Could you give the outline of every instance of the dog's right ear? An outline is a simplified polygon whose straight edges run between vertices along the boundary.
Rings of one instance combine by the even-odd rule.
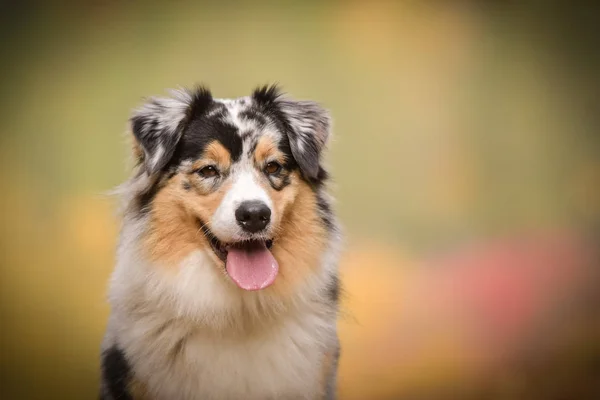
[[[167,98],[151,98],[140,108],[134,112],[130,120],[132,133],[141,150],[140,154],[148,175],[152,175],[163,169],[171,159],[188,121],[201,110],[205,110],[212,100],[212,96],[209,90],[202,87],[199,87],[193,91],[183,90],[171,91],[172,96]]]

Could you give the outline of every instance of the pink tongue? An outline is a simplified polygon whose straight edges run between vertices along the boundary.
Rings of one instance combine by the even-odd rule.
[[[263,289],[271,285],[274,281],[278,272],[278,264],[263,242],[242,248],[230,248],[228,252],[226,263],[226,268],[227,272],[233,281],[241,288],[247,290],[258,290]]]

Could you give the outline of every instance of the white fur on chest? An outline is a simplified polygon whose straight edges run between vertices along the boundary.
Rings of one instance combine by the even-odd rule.
[[[143,382],[152,396],[158,400],[233,399],[313,399],[321,397],[324,355],[336,345],[335,309],[314,295],[322,291],[328,271],[329,263],[303,287],[303,291],[295,296],[293,304],[283,305],[258,292],[240,297],[238,289],[225,284],[217,269],[205,264],[207,256],[200,252],[193,254],[176,273],[155,268],[145,263],[140,263],[134,252],[126,251],[120,254],[111,287],[111,302],[113,307],[108,340],[117,344],[124,351],[137,379]],[[236,327],[239,317],[255,328],[241,331],[230,330],[228,326]],[[269,323],[263,323],[263,318],[269,318]]]
[[[187,328],[176,321],[157,335],[148,335],[143,333],[153,332],[160,327],[150,327],[149,321],[142,320],[132,327],[121,331],[120,344],[124,347],[134,370],[139,377],[159,399],[311,399],[317,398],[323,383],[321,375],[323,358],[327,346],[332,344],[334,328],[321,318],[306,315],[293,320],[286,321],[282,326],[246,337],[229,337]]]

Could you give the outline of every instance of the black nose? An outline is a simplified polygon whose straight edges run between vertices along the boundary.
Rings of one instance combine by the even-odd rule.
[[[260,201],[245,201],[235,210],[235,216],[240,226],[246,231],[251,233],[255,233],[264,229],[270,221],[271,211],[269,207],[264,203]]]

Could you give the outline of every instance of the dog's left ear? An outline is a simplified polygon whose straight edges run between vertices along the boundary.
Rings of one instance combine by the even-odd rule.
[[[330,136],[331,119],[328,111],[316,102],[310,101],[299,101],[288,99],[279,99],[278,104],[279,108],[285,116],[290,126],[288,136],[292,153],[301,170],[307,178],[315,179],[319,173],[321,161],[321,154],[327,143]]]
[[[139,146],[143,151],[142,159],[148,175],[152,175],[161,170],[171,158],[182,135],[182,126],[190,101],[181,94],[179,98],[151,98],[139,109],[134,112],[130,120],[132,132]]]
[[[150,98],[143,106],[134,112],[130,120],[132,132],[138,145],[142,150],[142,158],[148,175],[152,175],[164,168],[171,159],[181,138],[187,122],[190,118],[203,112],[212,101],[212,96],[209,90],[200,86],[193,90],[173,90],[170,97],[161,98],[157,97]]]

